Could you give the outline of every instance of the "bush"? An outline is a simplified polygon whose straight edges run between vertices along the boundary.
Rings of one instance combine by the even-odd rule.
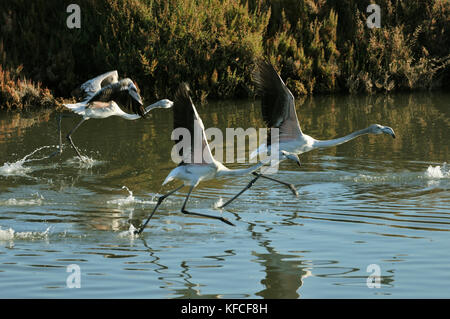
[[[18,110],[38,108],[50,108],[61,107],[61,101],[54,98],[48,89],[42,88],[40,83],[34,83],[24,78],[20,79],[20,73],[22,69],[22,65],[12,72],[10,71],[5,71],[0,64],[0,110]]]
[[[143,89],[144,96],[151,99],[170,97],[180,81],[189,81],[196,99],[244,97],[252,96],[251,71],[254,60],[265,56],[270,59],[295,95],[343,92],[389,92],[395,90],[416,90],[440,87],[450,84],[450,3],[446,0],[380,0],[382,29],[369,29],[366,25],[366,2],[357,0],[146,0],[81,0],[77,2],[81,9],[81,29],[68,29],[66,25],[68,0],[17,0],[0,2],[0,64],[7,70],[14,70],[20,65],[24,66],[24,76],[53,90],[55,95],[67,97],[75,87],[90,78],[116,68],[120,76],[133,78]],[[3,96],[11,106],[19,100],[9,91]],[[29,88],[25,100],[30,102],[35,94]]]
[[[371,29],[366,26],[366,7],[369,3],[353,0],[306,0],[297,2],[292,0],[272,0],[271,34],[266,38],[265,47],[267,53],[281,72],[291,90],[297,94],[320,93],[331,93],[339,91],[372,93],[377,91],[388,92],[395,90],[417,90],[441,87],[450,81],[450,71],[448,67],[450,63],[450,2],[443,0],[401,0],[397,1],[385,0],[376,1],[381,9],[381,29]]]
[[[131,77],[144,88],[145,96],[153,98],[165,97],[175,90],[180,81],[188,81],[199,97],[225,98],[249,95],[250,70],[254,57],[263,55],[262,38],[271,13],[262,11],[260,5],[252,9],[236,0],[187,1],[165,0],[149,0],[145,1],[129,0],[78,0],[82,13],[81,28],[69,30],[65,25],[67,14],[65,10],[70,1],[50,0],[38,0],[31,3],[27,0],[16,0],[12,6],[0,4],[2,32],[0,55],[5,57],[2,62],[12,66],[23,63],[29,75],[54,89],[56,94],[67,96],[75,86],[89,78],[110,70],[117,69],[121,77]]]

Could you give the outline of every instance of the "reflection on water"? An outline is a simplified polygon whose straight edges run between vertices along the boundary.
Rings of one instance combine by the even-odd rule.
[[[172,120],[172,111],[156,110],[146,119],[135,121],[112,118],[100,121],[88,120],[73,136],[75,143],[91,160],[88,165],[81,163],[67,144],[62,156],[48,160],[43,158],[54,151],[57,143],[56,115],[48,112],[24,117],[8,114],[0,116],[0,297],[89,298],[93,297],[168,298],[330,298],[410,297],[448,297],[450,257],[448,253],[450,222],[450,170],[448,166],[450,95],[442,93],[428,94],[306,98],[297,102],[297,111],[304,133],[320,139],[334,138],[376,123],[392,126],[398,135],[395,140],[385,136],[365,136],[334,148],[302,154],[302,168],[288,162],[283,163],[277,177],[296,186],[300,196],[296,199],[285,187],[262,180],[224,211],[217,209],[218,203],[225,201],[245,186],[250,177],[203,182],[194,192],[188,205],[193,211],[224,216],[237,225],[233,228],[214,220],[180,214],[186,190],[168,198],[155,215],[142,237],[134,237],[133,231],[155,205],[157,196],[175,187],[175,183],[162,187],[161,183],[175,165],[170,161]],[[206,127],[233,128],[263,127],[258,101],[230,101],[197,106]],[[82,289],[66,288],[66,266],[78,263],[82,272]],[[370,264],[380,265],[381,289],[368,289],[367,284]],[[63,131],[67,132],[78,122],[77,118],[63,119]],[[246,164],[226,163],[233,169]]]

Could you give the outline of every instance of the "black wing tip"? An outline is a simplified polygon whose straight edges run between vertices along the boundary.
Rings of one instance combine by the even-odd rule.
[[[186,96],[189,95],[190,91],[190,88],[188,83],[186,82],[181,82],[178,87],[177,91],[177,95],[182,95]]]
[[[255,60],[255,67],[252,76],[253,82],[255,86],[256,91],[258,94],[262,94],[266,93],[272,89],[275,85],[278,80],[278,73],[269,59],[265,57],[262,57]]]
[[[145,109],[143,105],[139,105],[138,108],[138,115],[142,117],[140,118],[146,118],[147,115],[146,114]]]
[[[266,57],[262,57],[255,59],[254,65],[256,66],[255,71],[256,73],[260,73],[260,74],[268,71],[277,73],[277,72],[271,61]]]
[[[179,84],[179,85],[175,95],[174,102],[175,104],[182,103],[191,102],[190,93],[191,91],[189,86],[188,83],[184,82],[183,82]]]
[[[268,57],[260,57],[255,59],[255,64],[259,69],[267,67],[273,68],[273,64],[270,61]]]

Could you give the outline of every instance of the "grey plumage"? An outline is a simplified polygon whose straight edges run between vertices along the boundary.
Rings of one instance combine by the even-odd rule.
[[[96,77],[85,82],[71,92],[71,95],[76,98],[78,102],[84,101],[88,99],[104,87],[110,84],[115,83],[119,81],[118,72],[115,70],[100,75]]]
[[[144,118],[146,112],[141,102],[132,97],[130,90],[134,91],[139,100],[141,100],[138,89],[134,82],[131,79],[127,78],[119,80],[118,72],[115,70],[103,74],[85,82],[79,87],[72,91],[72,95],[77,98],[78,102],[83,102],[89,108],[93,102],[107,102],[114,101],[124,112],[137,114]]]
[[[190,142],[190,154],[183,154],[184,148],[178,149],[178,155],[185,159],[189,155],[191,164],[195,158],[194,152],[196,151],[194,141],[197,136],[195,136],[195,133],[203,133],[194,131],[194,121],[202,122],[195,110],[193,102],[190,96],[190,89],[187,83],[182,82],[179,86],[176,92],[174,100],[173,110],[174,114],[173,119],[173,129],[181,128],[185,128],[189,130],[191,139]],[[202,153],[207,145],[205,140],[202,135],[202,144],[201,150],[196,150]],[[175,144],[179,143],[182,140],[179,139],[175,140]],[[183,165],[186,163],[183,161],[178,165]]]
[[[270,62],[263,60],[259,60],[256,64],[256,68],[253,74],[253,80],[257,93],[261,98],[261,109],[264,122],[269,129],[266,146],[271,144],[271,136],[270,132],[271,128],[279,128],[279,133],[280,137],[287,136],[293,136],[301,132],[295,109],[295,101],[292,94],[274,68]]]
[[[131,79],[125,78],[115,83],[111,83],[105,86],[91,97],[86,103],[89,104],[96,101],[103,102],[115,101],[124,112],[131,112],[140,115],[141,117],[145,117],[145,109],[142,103],[140,103],[129,94],[129,88],[131,84],[133,90],[138,94],[139,94],[138,90]]]

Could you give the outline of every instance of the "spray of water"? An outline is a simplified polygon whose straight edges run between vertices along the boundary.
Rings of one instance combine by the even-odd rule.
[[[0,205],[9,206],[33,206],[40,205],[42,204],[44,199],[45,199],[42,195],[38,193],[33,193],[35,194],[32,194],[34,198],[10,198],[6,200],[0,201]]]
[[[80,168],[87,169],[89,169],[103,162],[99,161],[98,161],[92,158],[82,155],[82,156],[81,160],[78,156],[76,156],[70,159],[68,159],[66,163],[70,165],[71,166],[78,164]]]
[[[9,241],[17,239],[24,240],[49,239],[48,238],[50,231],[50,227],[49,227],[43,232],[16,232],[15,230],[11,228],[7,229],[2,229],[0,226],[0,241]]]
[[[430,165],[425,173],[425,176],[429,179],[439,179],[446,178],[450,177],[450,171],[447,167],[447,165],[445,162],[442,167],[440,166],[436,166],[434,167]]]
[[[142,200],[138,199],[133,196],[133,192],[127,187],[122,185],[122,189],[126,190],[128,192],[128,196],[125,198],[121,198],[107,201],[107,204],[113,205],[117,205],[120,207],[127,206],[131,206],[137,204],[154,204],[155,202],[151,200],[149,201]]]
[[[24,166],[25,163],[47,159],[48,157],[35,158],[31,158],[32,156],[43,149],[53,148],[56,146],[45,146],[38,148],[18,161],[11,163],[8,162],[4,163],[2,167],[0,167],[0,175],[6,176],[15,175],[26,175],[27,172],[31,171],[31,168],[29,167]]]
[[[140,236],[135,233],[136,229],[137,230],[130,222],[130,226],[128,230],[120,232],[119,235],[119,237],[124,238],[128,238],[132,240],[137,237]]]
[[[220,206],[224,204],[224,202],[221,196],[214,204],[214,208],[216,209],[220,207]]]

